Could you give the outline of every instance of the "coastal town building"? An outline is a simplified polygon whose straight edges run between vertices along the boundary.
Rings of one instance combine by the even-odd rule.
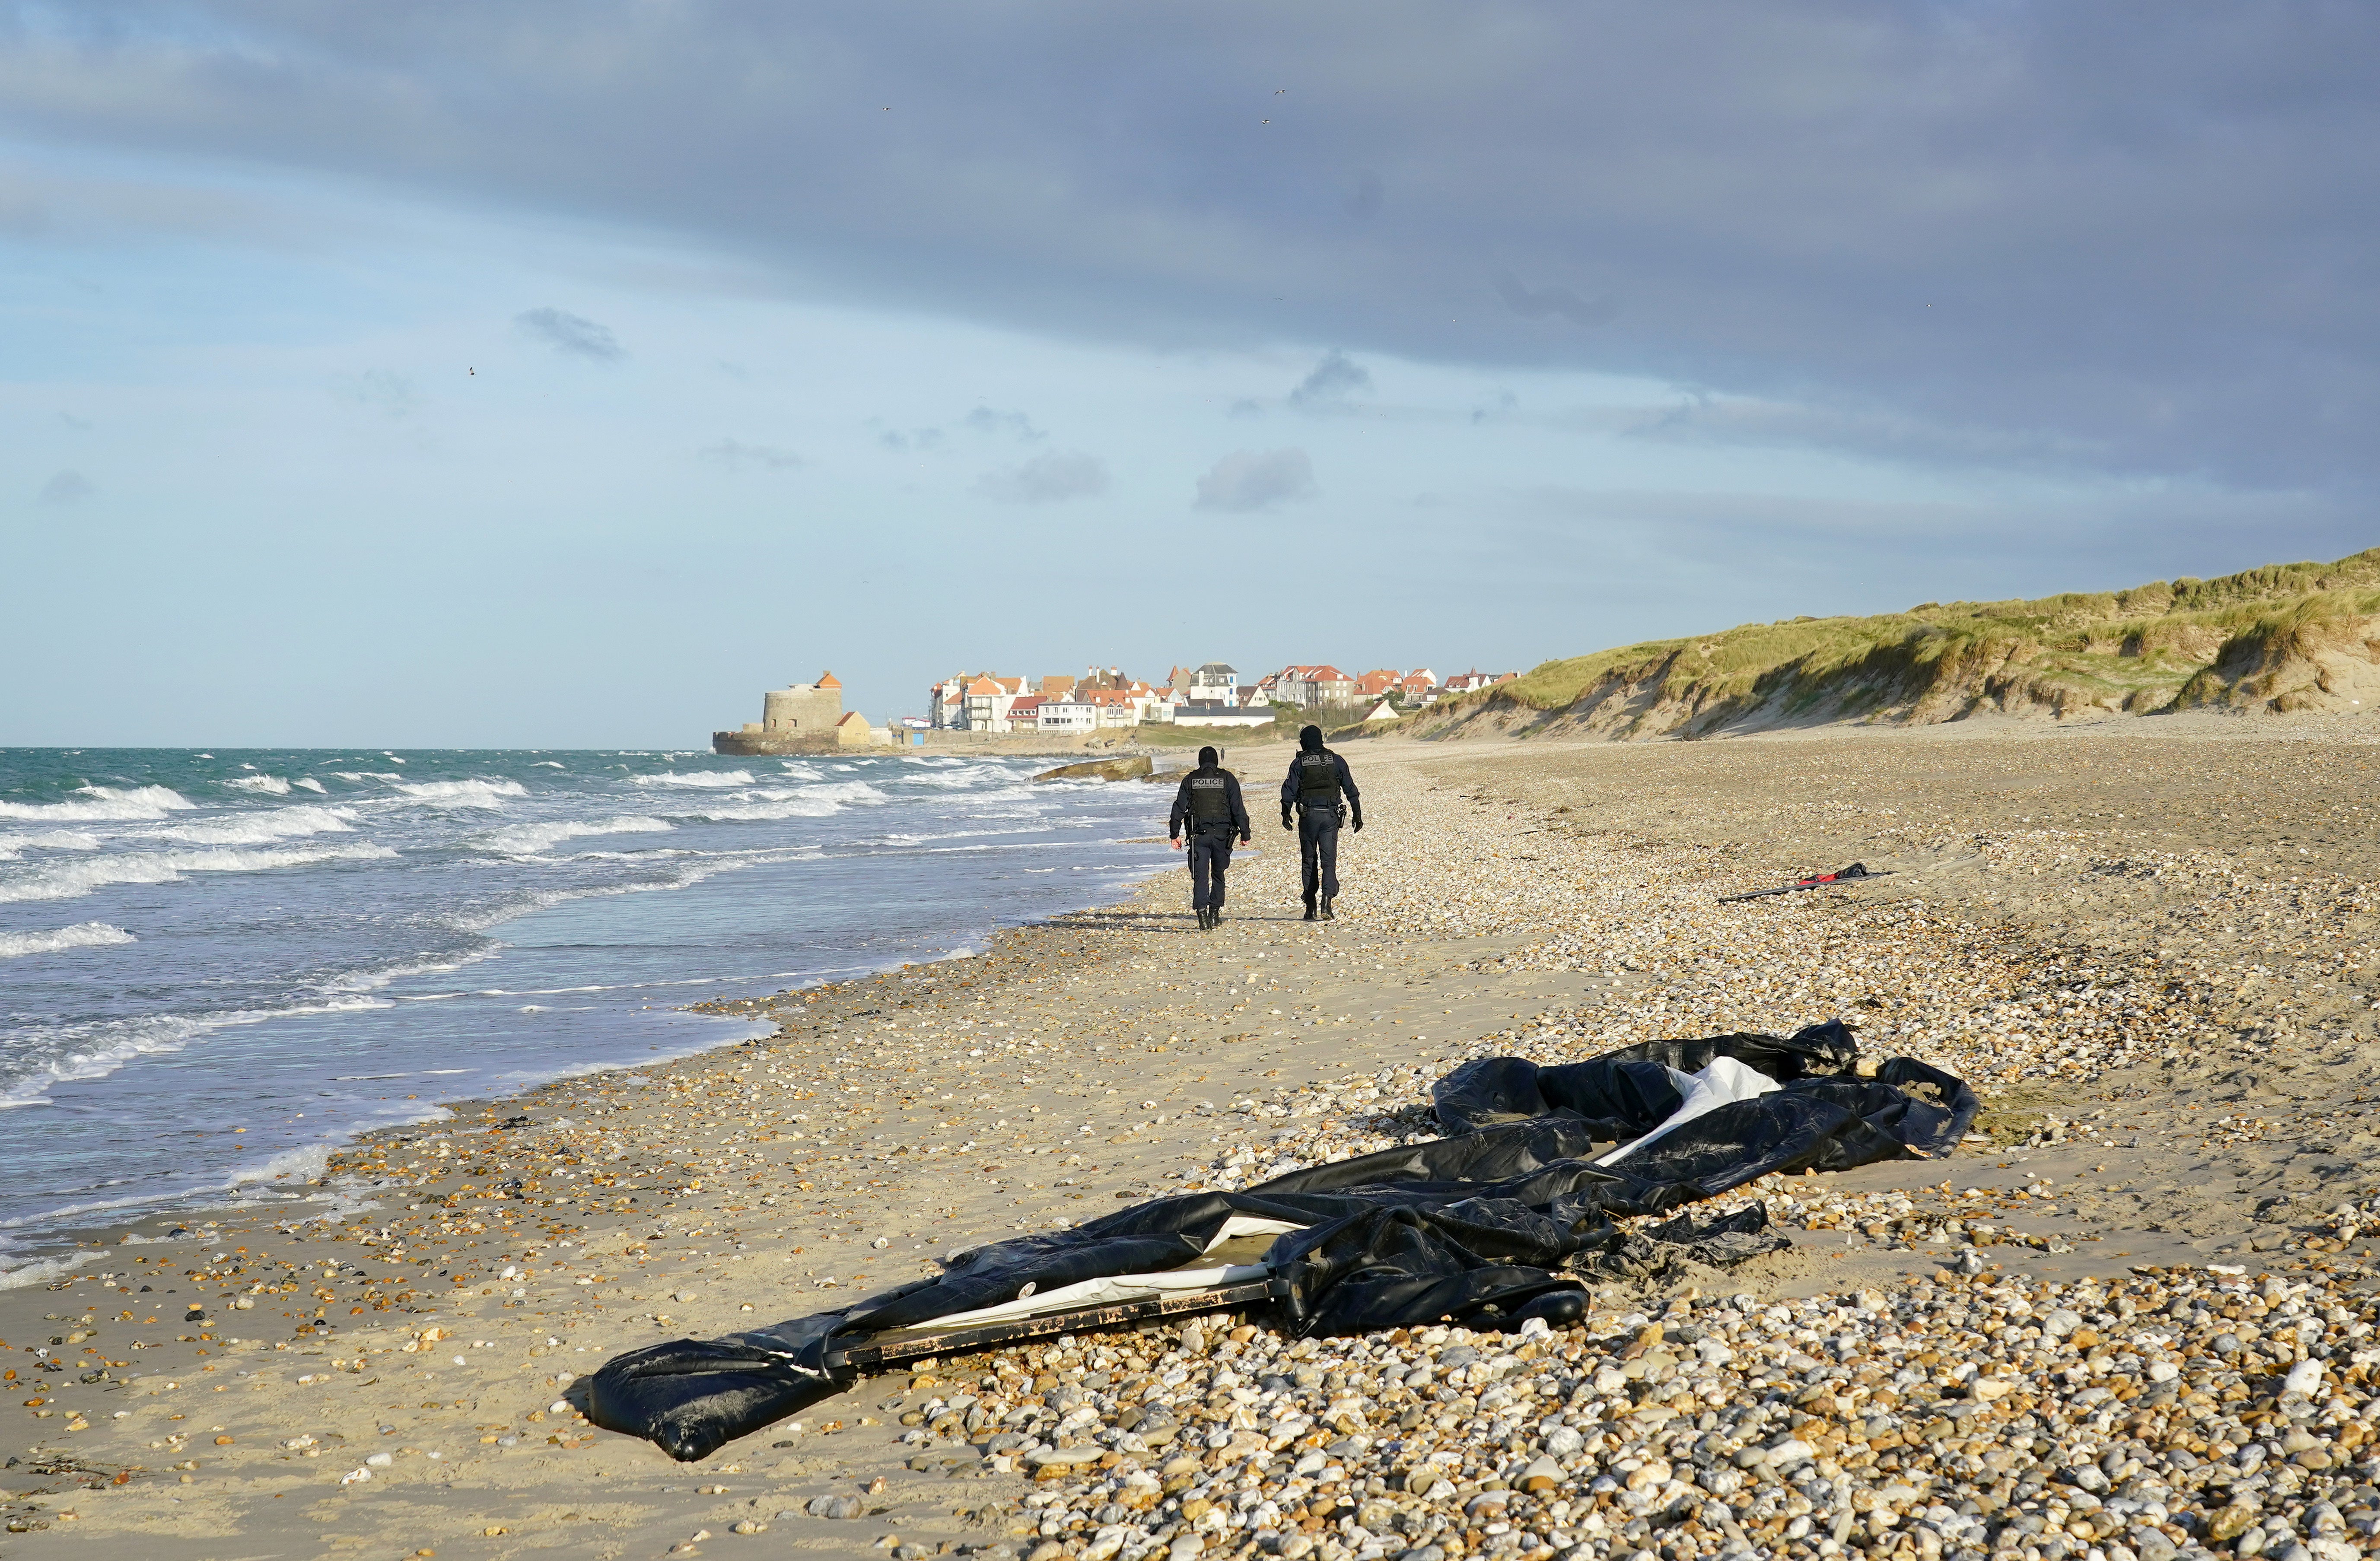
[[[1356,697],[1355,680],[1329,664],[1292,665],[1278,674],[1277,697],[1287,703],[1300,705],[1309,708],[1351,704]]]
[[[891,731],[871,728],[862,714],[843,709],[841,683],[828,671],[814,683],[764,692],[762,720],[745,723],[740,730],[713,732],[713,748],[715,752],[743,754],[783,754],[874,746],[892,741]]]
[[[1475,670],[1448,678],[1444,685],[1445,692],[1451,694],[1468,693],[1514,680],[1518,674],[1511,672],[1495,674],[1487,674]]]
[[[1278,702],[1305,708],[1376,708],[1383,697],[1402,710],[1427,704],[1456,685],[1442,686],[1432,669],[1375,669],[1354,677],[1330,664],[1294,664],[1249,682],[1228,661],[1172,665],[1163,682],[1156,685],[1126,676],[1118,666],[1088,666],[1082,674],[1050,674],[1035,679],[1002,676],[989,672],[958,674],[931,685],[926,715],[918,723],[924,730],[1062,734],[1168,721],[1188,724],[1212,723],[1228,711],[1232,727],[1259,727],[1273,720],[1270,707]],[[1513,674],[1463,673],[1460,685],[1485,687]],[[797,717],[788,704],[785,719],[817,720],[816,714]]]
[[[1240,704],[1238,686],[1239,677],[1236,669],[1225,663],[1211,661],[1200,666],[1190,674],[1186,694],[1187,700]]]
[[[795,684],[764,693],[761,734],[779,737],[813,736],[827,739],[844,716],[841,684],[830,671],[822,672],[814,684]]]
[[[969,731],[995,732],[1007,731],[1009,714],[1015,695],[1001,682],[988,675],[979,675],[969,683],[965,691],[962,718],[956,725]]]
[[[1044,697],[1037,708],[1037,726],[1040,732],[1048,733],[1076,733],[1092,732],[1100,725],[1101,707],[1086,699],[1054,699]]]

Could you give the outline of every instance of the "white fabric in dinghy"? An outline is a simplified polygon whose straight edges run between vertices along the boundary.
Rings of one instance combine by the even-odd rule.
[[[1252,1283],[1269,1277],[1271,1269],[1262,1263],[1244,1265],[1226,1265],[1095,1277],[1046,1291],[1036,1291],[996,1305],[943,1316],[910,1325],[905,1332],[974,1326]],[[1304,1228],[1293,1223],[1233,1214],[1207,1245],[1208,1252],[1241,1237],[1282,1234]]]
[[[1594,1165],[1611,1166],[1679,1127],[1723,1105],[1754,1098],[1781,1088],[1774,1080],[1732,1058],[1719,1057],[1694,1075],[1669,1069],[1671,1082],[1683,1097],[1680,1107],[1651,1131],[1594,1160]]]

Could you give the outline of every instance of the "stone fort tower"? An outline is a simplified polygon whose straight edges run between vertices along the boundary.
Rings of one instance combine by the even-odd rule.
[[[761,732],[767,736],[835,742],[835,730],[843,718],[842,685],[831,672],[825,672],[814,684],[797,684],[765,693]]]

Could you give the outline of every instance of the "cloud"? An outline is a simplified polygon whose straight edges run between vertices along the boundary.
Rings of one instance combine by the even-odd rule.
[[[526,334],[565,355],[600,362],[613,362],[625,357],[625,352],[609,328],[578,315],[547,306],[525,311],[516,317],[516,325]]]
[[[1607,300],[1586,300],[1567,289],[1553,287],[1531,290],[1508,272],[1498,274],[1493,280],[1494,289],[1511,311],[1531,321],[1559,317],[1577,326],[1591,327],[1609,323],[1618,313],[1617,306]]]
[[[734,440],[722,440],[698,452],[704,458],[717,462],[731,471],[741,471],[749,466],[771,471],[796,469],[808,464],[795,453],[773,446],[747,444]]]
[[[1104,463],[1088,454],[1050,452],[1036,456],[1016,466],[984,474],[973,487],[978,496],[1007,503],[1049,503],[1098,495],[1107,490],[1111,482]]]
[[[711,255],[801,298],[935,314],[988,327],[1195,351],[1302,340],[1432,362],[1638,374],[1751,398],[1869,405],[1927,426],[2058,433],[2107,471],[2268,485],[2380,485],[2380,302],[2367,273],[2380,234],[2380,96],[2368,89],[2380,6],[1936,6],[1885,4],[1506,6],[1494,18],[1395,0],[1351,30],[1345,7],[937,7],[655,6],[639,0],[517,0],[504,6],[303,6],[278,0],[114,0],[27,9],[0,54],[0,100],[15,146],[169,157],[179,179],[234,197],[273,172],[469,211],[606,224]],[[0,198],[0,224],[82,234],[72,178]],[[1209,133],[1217,103],[1269,103],[1284,80],[1312,85],[1330,108]],[[211,210],[192,225],[241,232]]]
[[[91,497],[97,492],[96,485],[81,473],[72,469],[62,469],[42,485],[37,495],[42,503],[55,505],[72,505]]]
[[[1244,513],[1261,510],[1278,503],[1310,499],[1317,490],[1310,458],[1303,449],[1288,448],[1270,451],[1240,451],[1225,455],[1196,482],[1196,508]]]
[[[977,406],[964,419],[966,426],[979,432],[1012,437],[1023,442],[1036,442],[1047,436],[1035,426],[1026,415],[1017,412],[998,411],[985,406]]]
[[[1344,353],[1334,349],[1325,354],[1309,373],[1287,397],[1290,405],[1309,409],[1340,404],[1355,393],[1372,390],[1373,382],[1369,371],[1349,358]]]
[[[883,430],[878,433],[879,442],[888,449],[902,452],[929,450],[939,447],[943,442],[943,434],[940,429],[928,427],[905,430]]]

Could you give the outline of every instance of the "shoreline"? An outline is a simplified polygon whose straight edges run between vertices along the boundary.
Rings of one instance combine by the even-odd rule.
[[[373,1525],[419,1522],[444,1555],[508,1554],[533,1533],[662,1549],[742,1520],[856,1552],[887,1531],[1015,1552],[1093,1531],[1024,1505],[1026,1482],[975,1455],[920,1477],[899,1421],[928,1401],[874,1378],[816,1411],[801,1433],[750,1437],[691,1470],[563,1411],[572,1376],[636,1344],[775,1321],[926,1271],[940,1252],[1181,1187],[1227,1184],[1427,1131],[1415,1091],[1463,1057],[1502,1052],[1572,1059],[1650,1034],[1791,1027],[1843,1011],[1866,1026],[1866,1050],[1998,1065],[2017,1078],[1977,1076],[1996,1144],[1945,1167],[1876,1166],[1804,1188],[1758,1190],[1797,1246],[1726,1277],[1772,1307],[1868,1287],[1891,1299],[1948,1292],[1925,1276],[1966,1242],[1930,1240],[1955,1222],[2002,1271],[2061,1285],[2146,1265],[2208,1277],[2210,1262],[2323,1279],[2313,1205],[2297,1193],[2255,1212],[2294,1179],[2355,1191],[2295,1166],[2296,1146],[2213,1122],[2190,1152],[2269,1182],[2219,1202],[2158,1137],[2242,1064],[2300,1092],[2330,1083],[2331,1061],[2292,1062],[2349,1005],[2279,1001],[2317,979],[2229,983],[2234,945],[2216,938],[2136,961],[2209,893],[2238,916],[2285,908],[2186,842],[2009,819],[1985,849],[1961,851],[1957,832],[2013,796],[2097,800],[2091,776],[2044,777],[2034,749],[2004,765],[1989,743],[1785,741],[1718,745],[1355,745],[1374,829],[1348,841],[1343,919],[1309,928],[1281,909],[1295,858],[1264,819],[1222,931],[1200,938],[1170,870],[1121,904],[1003,933],[984,954],[767,1000],[780,1033],[668,1063],[559,1082],[504,1101],[458,1101],[446,1131],[394,1132],[348,1157],[392,1178],[373,1216],[290,1234],[253,1219],[213,1226],[224,1265],[179,1265],[139,1309],[137,1280],[100,1307],[96,1275],[55,1291],[0,1291],[0,1337],[87,1330],[140,1385],[78,1384],[26,1431],[89,1465],[142,1471],[81,1504],[74,1529],[140,1534],[148,1555],[209,1555],[210,1534],[294,1531],[364,1555]],[[1828,865],[1836,850],[1864,850],[1900,875],[1860,889],[1713,909],[1710,893]],[[252,1401],[213,1400],[227,1444],[160,1436],[209,1371]],[[866,1524],[808,1516],[807,1502],[884,1479],[883,1511]],[[1879,783],[1904,799],[1991,794],[1924,829],[1884,815]],[[1663,1304],[1652,1290],[1602,1296],[1567,1350]],[[1149,1337],[1201,1382],[1227,1365],[1169,1329]],[[2358,901],[2298,884],[2288,901],[2315,918]],[[2160,879],[2089,870],[2158,853]],[[272,1277],[272,1298],[224,1312],[221,1296]],[[167,1298],[205,1301],[207,1326],[169,1322]],[[2096,1094],[2135,1120],[2100,1124],[2078,1108]],[[1994,1188],[1985,1219],[1943,1177]],[[2211,1066],[2192,1052],[2227,1032],[2241,1051]],[[1430,1508],[1427,1491],[1383,1490],[1399,1510]],[[2321,793],[2299,754],[2274,772]],[[2029,1078],[2012,1048],[2029,1035],[2042,1066]],[[1370,1389],[1372,1433],[1396,1393]]]

